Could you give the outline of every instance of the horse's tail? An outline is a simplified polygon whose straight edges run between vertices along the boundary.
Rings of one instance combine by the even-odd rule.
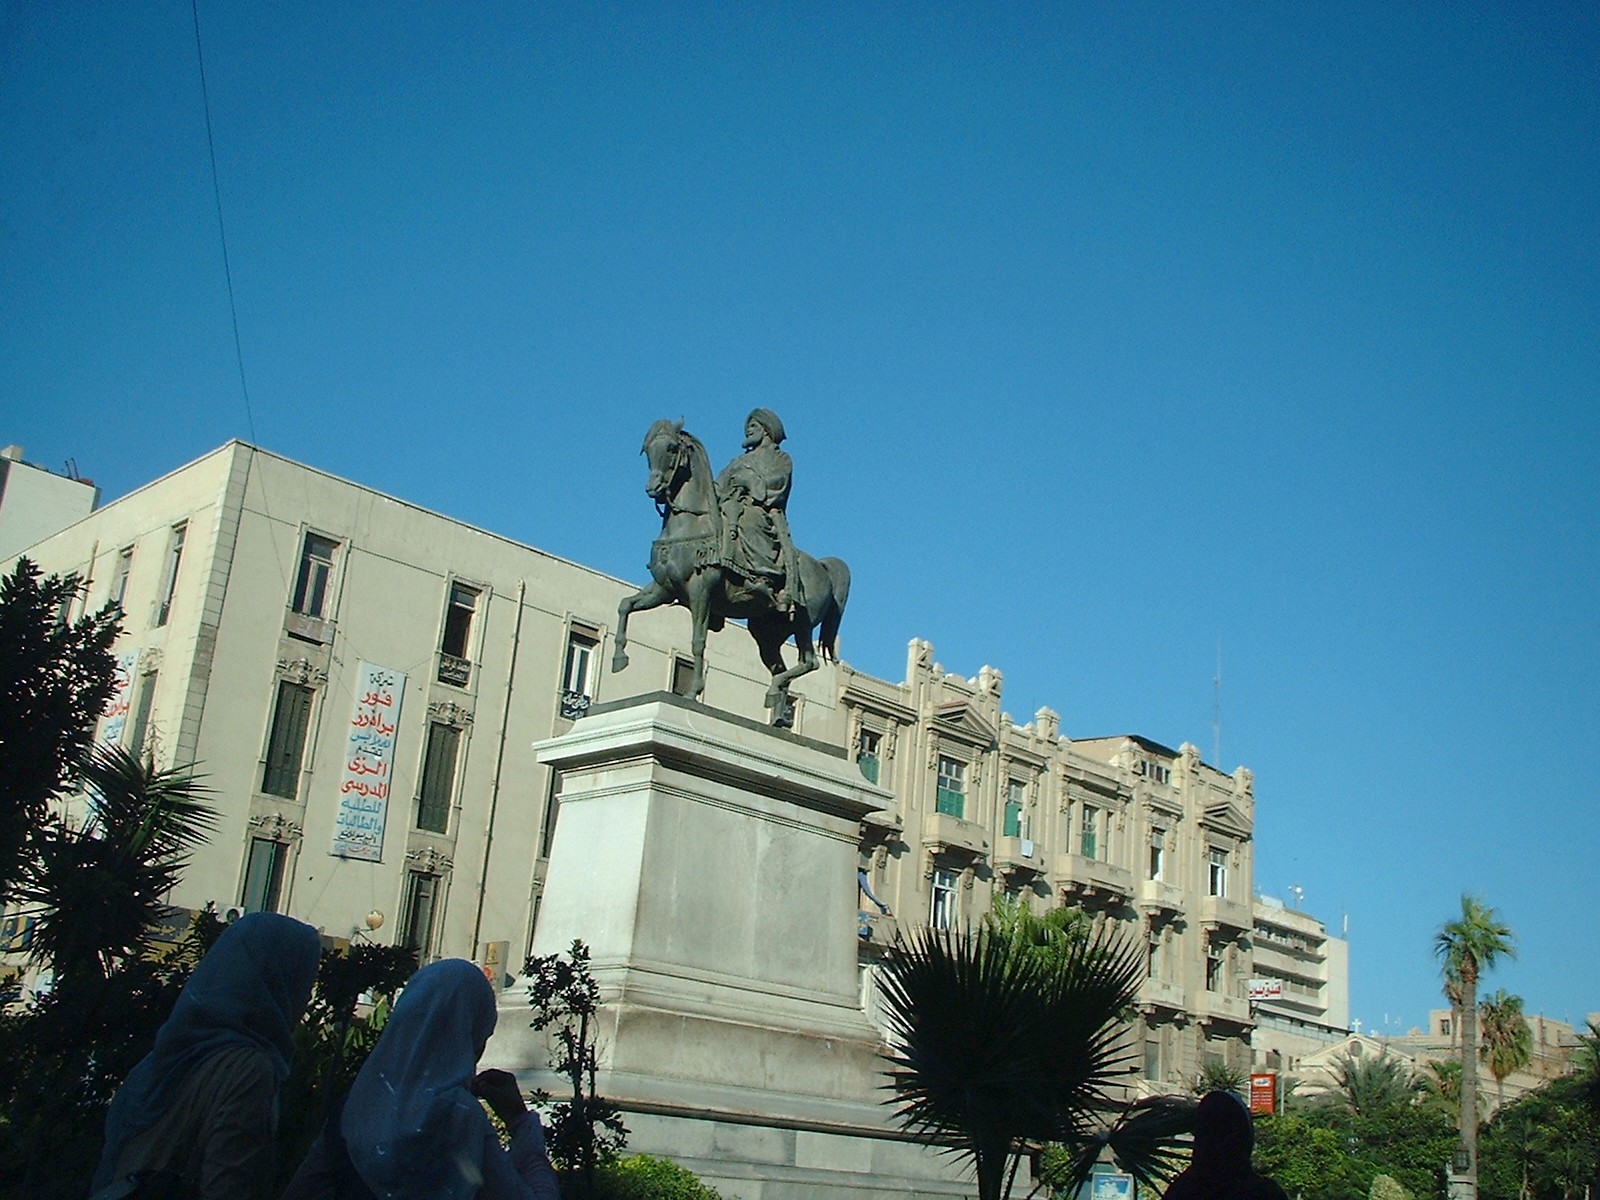
[[[837,661],[837,635],[849,594],[851,578],[847,565],[841,559],[831,557],[820,560],[820,564],[830,578],[832,596],[821,617],[818,645],[822,658],[826,661]]]

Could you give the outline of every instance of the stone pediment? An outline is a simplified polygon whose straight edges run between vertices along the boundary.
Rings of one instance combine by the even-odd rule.
[[[1208,805],[1200,821],[1203,826],[1242,840],[1252,837],[1252,824],[1242,811],[1229,800]]]
[[[935,722],[943,731],[953,733],[967,741],[986,746],[992,745],[996,742],[998,730],[996,725],[980,712],[975,698],[969,699],[964,698],[939,704],[934,711]]]

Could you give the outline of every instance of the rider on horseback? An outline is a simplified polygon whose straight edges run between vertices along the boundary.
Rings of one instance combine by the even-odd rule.
[[[798,564],[787,521],[786,508],[792,481],[792,459],[778,447],[786,436],[781,421],[771,409],[757,408],[749,414],[745,426],[744,453],[730,462],[716,481],[723,526],[722,566],[737,575],[756,599],[770,601],[779,612],[790,613],[796,604],[804,607]]]

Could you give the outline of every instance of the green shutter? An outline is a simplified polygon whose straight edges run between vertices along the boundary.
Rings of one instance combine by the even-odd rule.
[[[297,798],[299,777],[308,728],[312,689],[283,680],[279,685],[277,703],[271,730],[261,791],[289,799]]]
[[[434,723],[430,726],[422,773],[417,823],[418,829],[439,833],[447,833],[460,732],[452,726]]]

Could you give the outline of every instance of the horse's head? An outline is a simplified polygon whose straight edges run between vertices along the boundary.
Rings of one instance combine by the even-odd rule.
[[[671,495],[676,478],[686,466],[687,457],[683,452],[681,440],[684,422],[661,419],[653,423],[646,435],[641,451],[649,465],[649,474],[645,487],[647,494],[658,503],[664,503]]]

